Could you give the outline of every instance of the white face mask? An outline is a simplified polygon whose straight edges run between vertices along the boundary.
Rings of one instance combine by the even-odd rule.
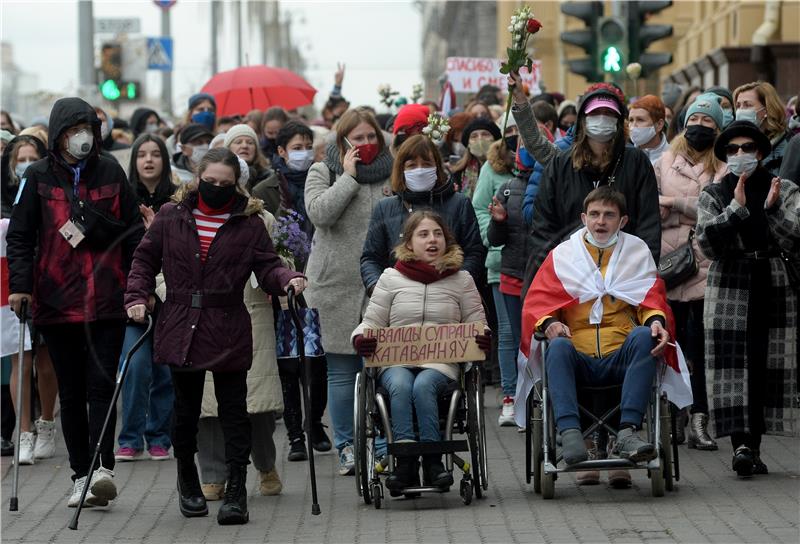
[[[585,126],[587,134],[590,138],[600,142],[608,142],[613,138],[617,131],[617,118],[605,115],[594,115],[585,117]]]
[[[431,167],[427,168],[422,168],[408,169],[404,171],[405,182],[408,189],[413,192],[427,192],[432,190],[436,183],[438,177],[436,167]]]
[[[600,249],[605,249],[612,246],[617,243],[619,234],[619,229],[604,243],[598,242],[592,235],[591,231],[587,229],[585,236],[586,241],[591,245]]]
[[[35,161],[28,161],[26,162],[18,162],[15,167],[15,174],[18,179],[22,179],[23,176],[28,167]]]
[[[754,153],[730,156],[729,155],[727,162],[729,170],[736,176],[741,176],[743,175],[748,176],[755,170],[758,165],[758,160]]]
[[[631,140],[636,147],[641,147],[651,141],[655,137],[656,133],[654,126],[650,126],[646,127],[635,127],[631,128]]]
[[[192,150],[192,154],[190,158],[191,162],[195,165],[199,164],[209,150],[209,144],[199,145],[193,146]]]
[[[144,128],[144,132],[148,134],[152,134],[158,131],[159,127],[160,126],[156,123],[147,123]]]
[[[67,147],[67,152],[75,158],[81,160],[87,157],[91,151],[94,143],[93,137],[89,131],[85,129],[80,131],[68,138]]]
[[[307,171],[313,163],[314,159],[314,150],[290,150],[288,153],[288,158],[286,161],[287,166],[290,170],[297,171]]]

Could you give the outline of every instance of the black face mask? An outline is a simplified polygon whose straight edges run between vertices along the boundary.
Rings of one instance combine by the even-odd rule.
[[[507,149],[512,152],[516,152],[518,144],[518,135],[512,135],[506,137],[505,142]]]
[[[198,188],[202,201],[213,209],[218,209],[222,208],[232,200],[236,192],[235,184],[231,185],[221,186],[214,185],[201,179]]]
[[[700,125],[692,125],[686,128],[685,137],[688,143],[694,150],[702,152],[708,149],[713,145],[716,138],[716,131],[712,128]]]

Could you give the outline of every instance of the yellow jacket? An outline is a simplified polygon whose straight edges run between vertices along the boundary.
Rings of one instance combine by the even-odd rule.
[[[590,325],[589,316],[594,300],[588,301],[561,309],[554,315],[545,316],[536,323],[536,329],[544,332],[548,320],[555,319],[565,324],[570,329],[573,344],[577,351],[596,358],[604,357],[619,349],[631,331],[636,327],[647,322],[651,317],[660,316],[665,323],[665,314],[657,310],[647,310],[634,306],[606,294],[603,298],[603,317],[600,325]],[[604,278],[614,247],[601,249],[584,242],[593,260],[597,263]]]

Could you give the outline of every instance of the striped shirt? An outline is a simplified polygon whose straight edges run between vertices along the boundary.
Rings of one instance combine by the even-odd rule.
[[[193,214],[196,222],[198,235],[200,243],[201,262],[205,262],[207,257],[209,248],[218,230],[227,220],[231,214],[226,212],[224,213],[212,213],[202,211],[199,207],[193,210]]]

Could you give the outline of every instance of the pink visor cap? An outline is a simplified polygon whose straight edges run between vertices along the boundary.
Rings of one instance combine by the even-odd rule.
[[[619,115],[622,115],[617,101],[612,98],[605,96],[596,96],[589,101],[584,111],[587,114],[595,110],[602,108],[607,108],[613,110]]]

